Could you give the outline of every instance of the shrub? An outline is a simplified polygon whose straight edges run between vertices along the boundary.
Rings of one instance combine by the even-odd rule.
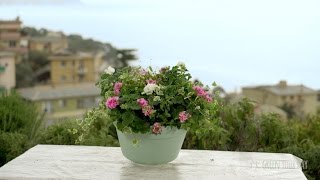
[[[76,128],[77,126],[77,124],[75,120],[67,120],[54,124],[48,127],[42,134],[39,142],[42,144],[46,144],[65,145],[75,145],[75,142],[77,138],[77,136],[70,132],[70,129]]]
[[[28,148],[26,143],[27,139],[28,139],[26,135],[20,133],[16,133],[6,132],[0,131],[0,145],[1,143],[0,150],[0,166],[4,165],[7,162],[13,159],[23,153]]]
[[[0,98],[0,145],[1,143],[0,152],[1,160],[0,165],[2,165],[25,151],[29,148],[36,144],[41,127],[42,119],[35,107],[32,103],[24,101],[21,97],[14,92],[9,93],[11,94],[2,94]]]
[[[105,112],[97,109],[92,109],[87,113],[83,119],[75,120],[67,120],[50,126],[42,133],[40,143],[46,144],[67,145],[83,145],[106,146],[119,146],[118,142],[114,126],[113,126],[112,122]],[[79,126],[85,122],[89,122],[93,125],[89,127],[87,126]]]

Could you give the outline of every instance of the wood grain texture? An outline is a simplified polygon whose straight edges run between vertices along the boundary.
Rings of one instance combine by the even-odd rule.
[[[15,159],[0,168],[0,179],[100,179],[118,179],[122,180],[151,179],[177,180],[182,179],[214,179],[233,180],[238,179],[251,180],[255,179],[264,180],[285,179],[306,180],[300,166],[302,160],[290,154],[272,153],[240,152],[216,151],[192,150],[181,150],[177,159],[170,163],[162,165],[152,166],[146,166],[133,163],[123,156],[119,147],[76,146],[51,145],[37,145]]]

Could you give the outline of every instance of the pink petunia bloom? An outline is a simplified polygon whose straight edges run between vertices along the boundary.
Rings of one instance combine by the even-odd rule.
[[[144,69],[140,69],[140,75],[147,75],[148,73],[148,71]]]
[[[153,134],[160,134],[162,129],[161,128],[161,124],[157,122],[153,124],[152,129]]]
[[[197,93],[198,96],[204,97],[208,94],[207,93],[201,86],[194,86],[193,88]]]
[[[147,84],[156,84],[156,80],[153,80],[149,79],[151,80],[146,80]]]
[[[148,101],[143,98],[139,98],[141,99],[137,99],[138,104],[142,107],[144,107],[148,105]]]
[[[120,94],[121,86],[122,88],[122,83],[120,82],[116,82],[114,85],[114,93],[115,95],[119,95]]]
[[[212,98],[208,93],[205,97],[205,98],[207,101],[208,102],[212,102],[214,100]]]
[[[142,110],[142,112],[143,112],[145,116],[149,116],[153,113],[153,109],[149,106],[144,106]]]
[[[179,119],[181,123],[185,122],[190,116],[186,111],[183,111],[179,113]]]
[[[116,108],[119,104],[119,97],[117,96],[112,96],[114,97],[109,97],[105,103],[106,107],[110,109],[112,109]]]

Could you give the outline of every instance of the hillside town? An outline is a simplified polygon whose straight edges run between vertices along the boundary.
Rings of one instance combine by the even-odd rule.
[[[211,1],[137,1],[123,0],[119,1],[91,0],[0,0],[0,179],[148,179],[200,180],[217,179],[235,179],[268,180],[273,179],[320,180],[320,84],[317,78],[320,74],[319,67],[320,20],[320,1],[255,1],[249,0]]]
[[[42,36],[36,36],[23,30],[23,23],[18,16],[15,20],[0,20],[0,87],[1,91],[15,89],[25,100],[33,102],[37,105],[39,111],[43,112],[48,125],[63,120],[73,118],[82,117],[87,110],[98,105],[100,100],[99,96],[100,92],[95,85],[104,69],[109,66],[119,66],[115,60],[107,56],[110,51],[107,47],[103,50],[80,51],[70,50],[70,44],[65,34],[61,32],[48,31]],[[289,85],[284,79],[275,85],[267,85],[251,87],[244,86],[241,93],[226,93],[225,98],[231,101],[236,101],[241,98],[246,97],[256,103],[256,109],[257,113],[275,112],[279,114],[285,119],[294,115],[303,116],[319,113],[320,101],[320,91],[312,89],[303,85]],[[33,73],[32,84],[22,82],[17,75],[17,67],[25,61],[32,61],[31,56],[36,53],[44,53],[46,56],[39,55],[38,62],[30,62],[38,66],[37,70]],[[41,62],[41,58],[47,58],[48,63]],[[24,79],[32,74],[23,74]]]
[[[14,89],[26,100],[33,102],[37,105],[39,111],[44,113],[44,118],[48,125],[58,121],[73,118],[82,117],[87,110],[98,105],[100,100],[99,96],[100,92],[95,85],[104,69],[109,66],[119,66],[108,54],[111,50],[106,47],[102,50],[86,51],[78,51],[70,50],[67,38],[62,32],[56,32],[50,31],[46,32],[45,36],[34,36],[29,34],[23,30],[23,23],[18,16],[15,20],[0,20],[0,87],[1,91],[8,91]],[[37,67],[33,74],[22,74],[22,78],[18,77],[19,67],[24,65],[28,61],[36,66]],[[31,82],[25,83],[21,79],[32,77]],[[38,55],[38,59],[30,57]],[[36,60],[40,62],[30,62]]]

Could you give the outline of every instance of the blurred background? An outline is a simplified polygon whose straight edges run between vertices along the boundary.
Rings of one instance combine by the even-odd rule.
[[[320,56],[320,2],[316,0],[284,0],[280,1],[230,0],[219,1],[215,0],[173,0],[152,1],[144,0],[9,0],[0,0],[0,90],[1,96],[0,113],[1,123],[0,142],[8,145],[0,147],[0,159],[5,163],[37,143],[62,144],[75,144],[75,135],[67,131],[76,127],[75,118],[88,118],[87,111],[99,105],[100,100],[100,91],[95,85],[104,69],[109,66],[120,68],[131,65],[159,69],[163,66],[184,62],[195,80],[202,82],[225,107],[221,112],[221,120],[212,122],[212,127],[217,127],[210,133],[206,132],[196,143],[187,139],[183,147],[187,148],[253,151],[289,152],[311,160],[316,160],[307,171],[308,178],[319,178],[320,108],[319,60]],[[104,120],[96,121],[99,125],[84,145],[117,145],[116,138]],[[21,139],[12,145],[10,139]],[[214,82],[218,83],[216,87],[210,86]],[[248,137],[259,138],[253,140]]]

